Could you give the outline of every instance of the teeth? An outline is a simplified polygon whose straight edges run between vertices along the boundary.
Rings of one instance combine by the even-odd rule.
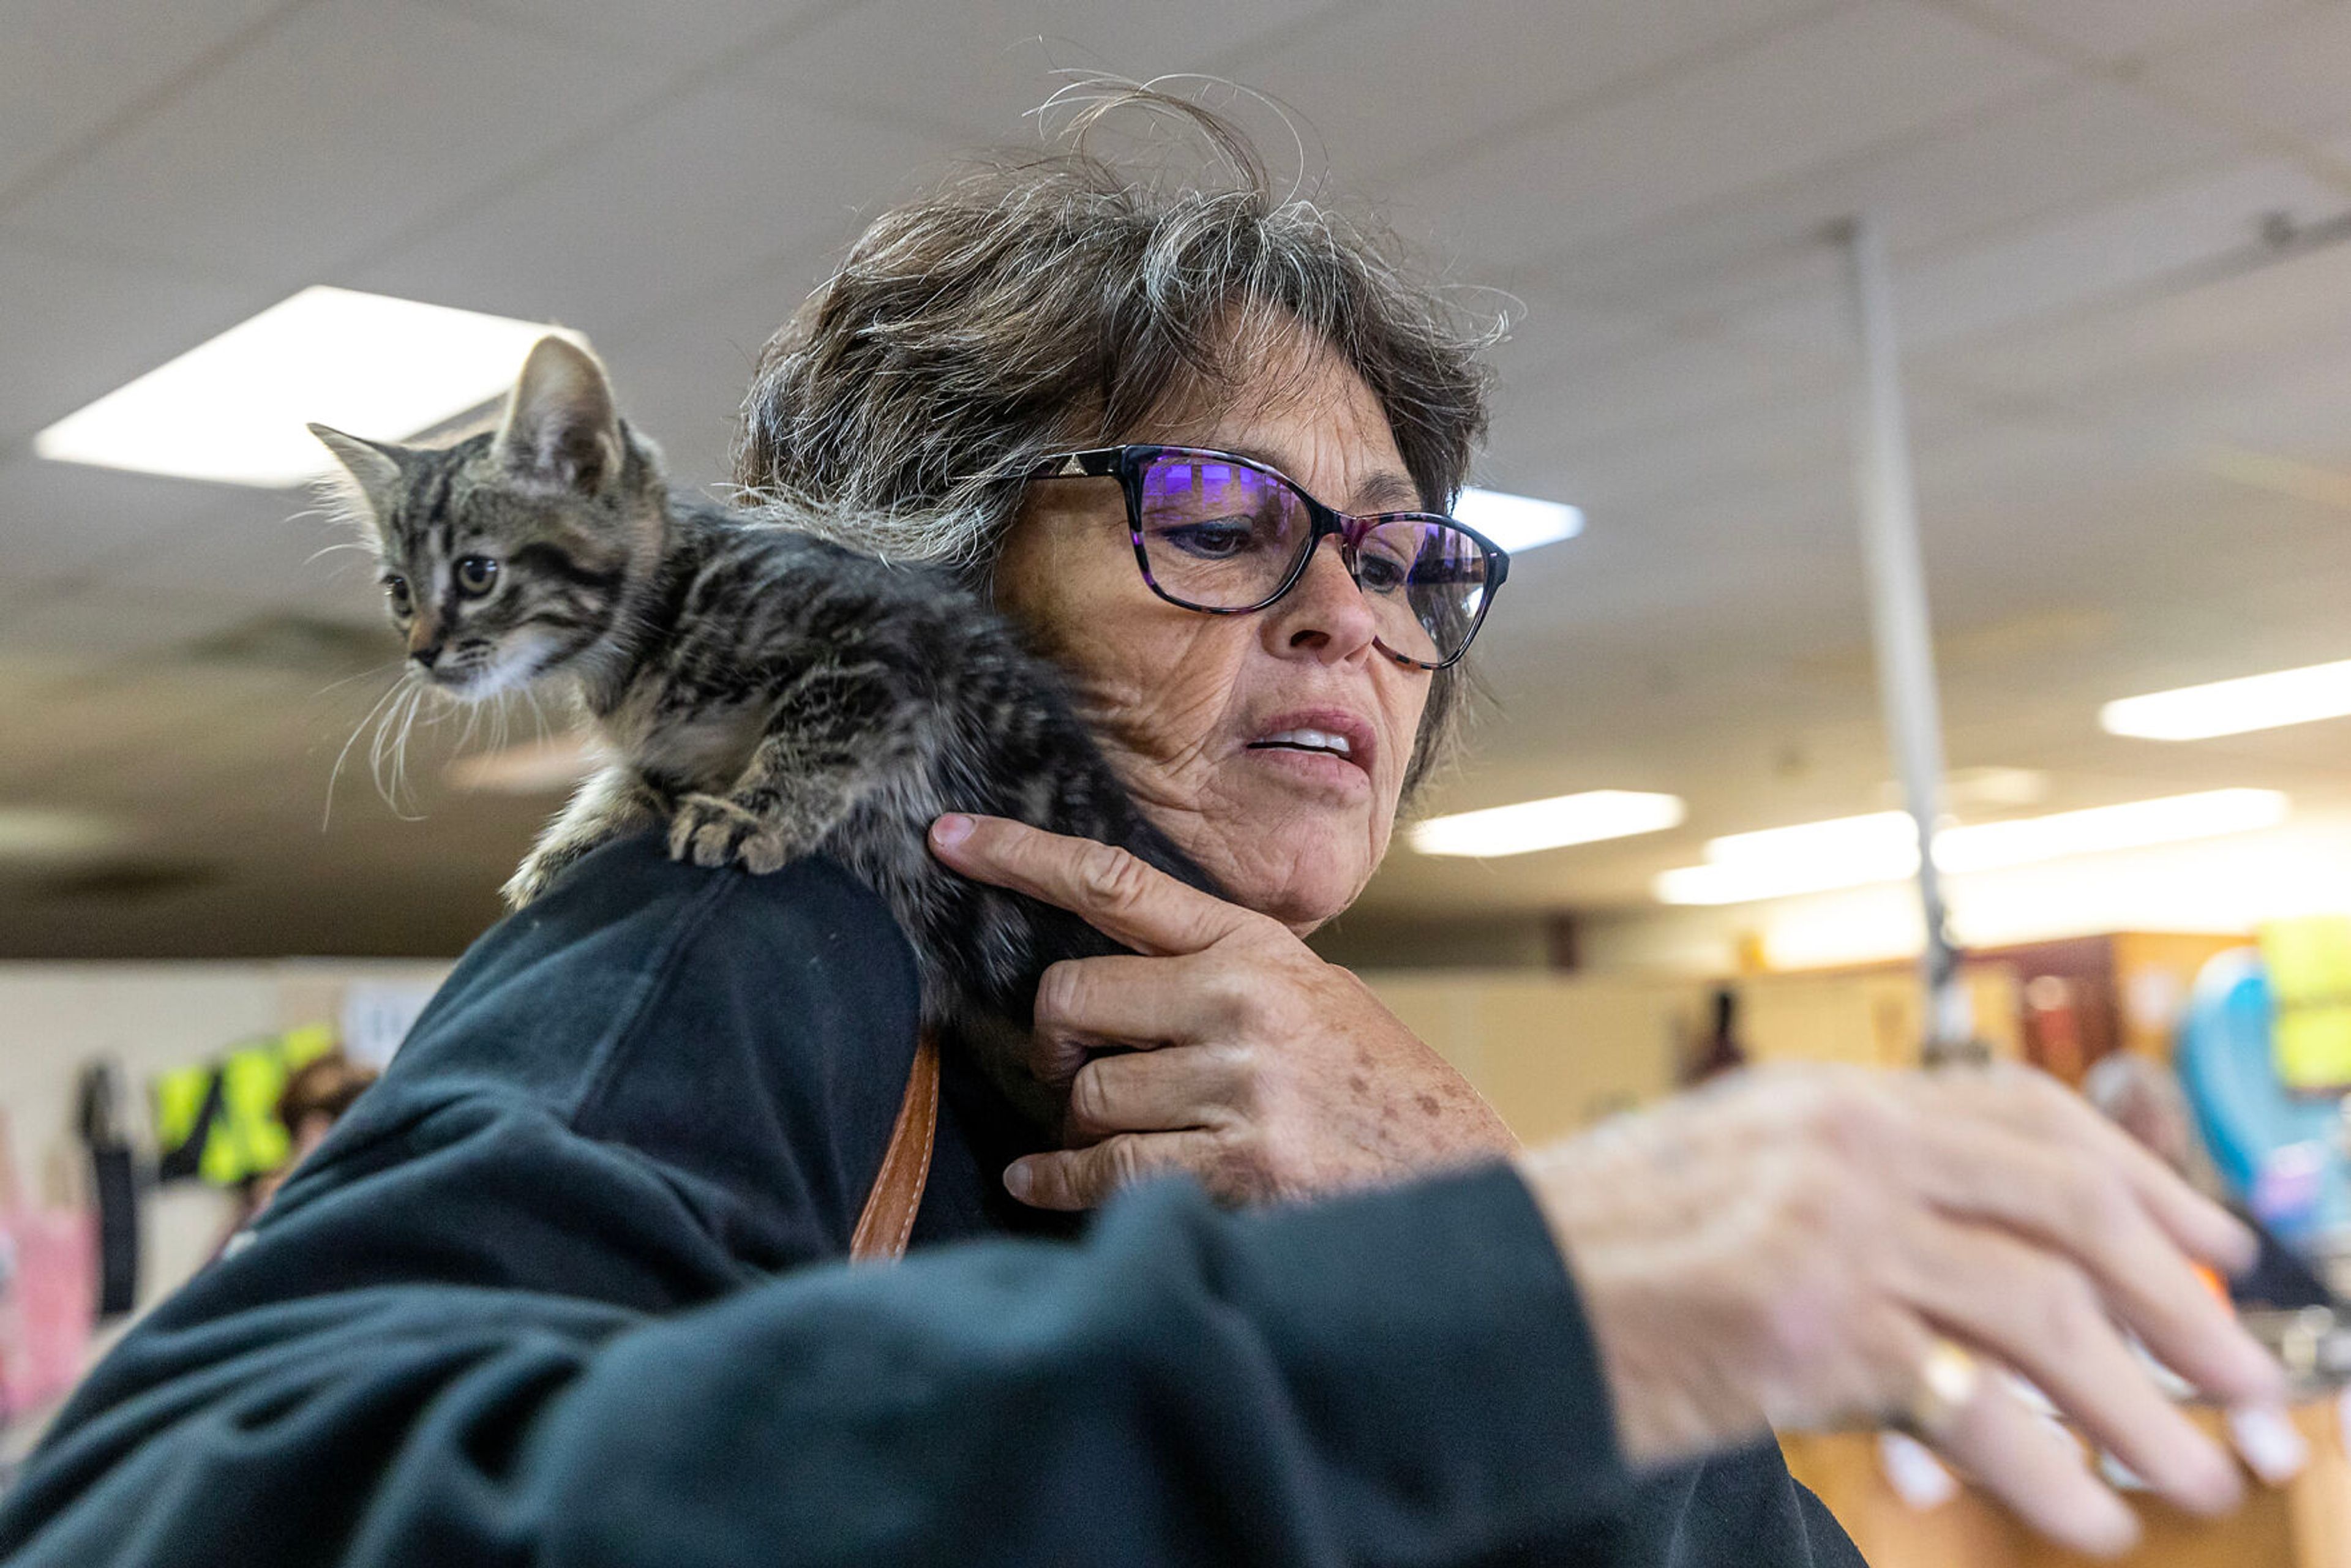
[[[1270,735],[1255,744],[1261,746],[1279,745],[1331,751],[1343,756],[1352,756],[1352,747],[1346,737],[1312,729],[1301,728]]]

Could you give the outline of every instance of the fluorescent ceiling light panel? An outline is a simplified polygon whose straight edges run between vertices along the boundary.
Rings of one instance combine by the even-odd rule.
[[[1583,513],[1577,507],[1476,487],[1466,487],[1458,495],[1452,515],[1510,553],[1517,553],[1578,536],[1583,529]]]
[[[2199,739],[2294,725],[2351,715],[2351,661],[2343,661],[2217,682],[2109,702],[2100,709],[2100,727],[2119,736],[2176,741]]]
[[[1595,790],[1432,819],[1411,826],[1408,834],[1413,848],[1422,854],[1486,858],[1499,857],[1636,835],[1677,827],[1687,818],[1684,800],[1669,794],[1614,790]]]
[[[496,396],[512,382],[531,344],[554,329],[545,325],[329,287],[309,287],[59,421],[36,435],[34,448],[43,457],[127,470],[265,487],[289,487],[326,473],[333,459],[304,426],[313,420],[371,438],[399,440],[426,431]]]
[[[1663,873],[1653,886],[1659,901],[1675,904],[1722,904],[1757,901],[1903,880],[1917,871],[1915,831],[1907,814],[1885,812],[1715,839],[1707,844],[1708,863]],[[1946,826],[1935,837],[1935,862],[1946,874],[1992,871],[2088,854],[2268,829],[2284,821],[2291,804],[2283,793],[2268,789],[2227,789],[1971,826]]]

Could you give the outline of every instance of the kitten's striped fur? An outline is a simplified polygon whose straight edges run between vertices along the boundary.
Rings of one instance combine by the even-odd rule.
[[[926,852],[927,824],[945,810],[996,814],[1123,846],[1199,887],[1210,883],[1135,808],[1076,715],[1057,675],[995,612],[935,569],[886,564],[801,529],[666,491],[657,450],[618,418],[601,367],[583,350],[553,337],[533,349],[499,430],[434,450],[392,446],[313,426],[357,483],[352,509],[371,533],[418,673],[462,701],[541,684],[570,686],[615,756],[549,826],[505,891],[518,909],[598,844],[666,821],[672,854],[765,873],[810,852],[834,856],[887,901],[919,956],[925,1022],[973,1024],[980,1015],[1026,1026],[1039,974],[1054,960],[1118,950],[1072,915],[949,873]]]

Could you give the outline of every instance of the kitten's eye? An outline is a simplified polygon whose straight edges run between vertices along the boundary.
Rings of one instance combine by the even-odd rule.
[[[455,573],[457,585],[464,593],[477,597],[487,593],[496,582],[499,568],[495,559],[470,555],[455,562]]]
[[[397,576],[385,578],[382,586],[386,596],[393,612],[397,614],[406,614],[411,607],[411,598],[409,586],[406,579]]]

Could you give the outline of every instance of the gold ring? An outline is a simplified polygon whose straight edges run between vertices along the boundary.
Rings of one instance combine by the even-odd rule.
[[[1903,1413],[1905,1427],[1915,1435],[1930,1439],[1942,1436],[1960,1411],[1973,1400],[1981,1382],[1981,1365],[1970,1353],[1950,1340],[1938,1336],[1931,1343],[1917,1369],[1914,1391]]]

